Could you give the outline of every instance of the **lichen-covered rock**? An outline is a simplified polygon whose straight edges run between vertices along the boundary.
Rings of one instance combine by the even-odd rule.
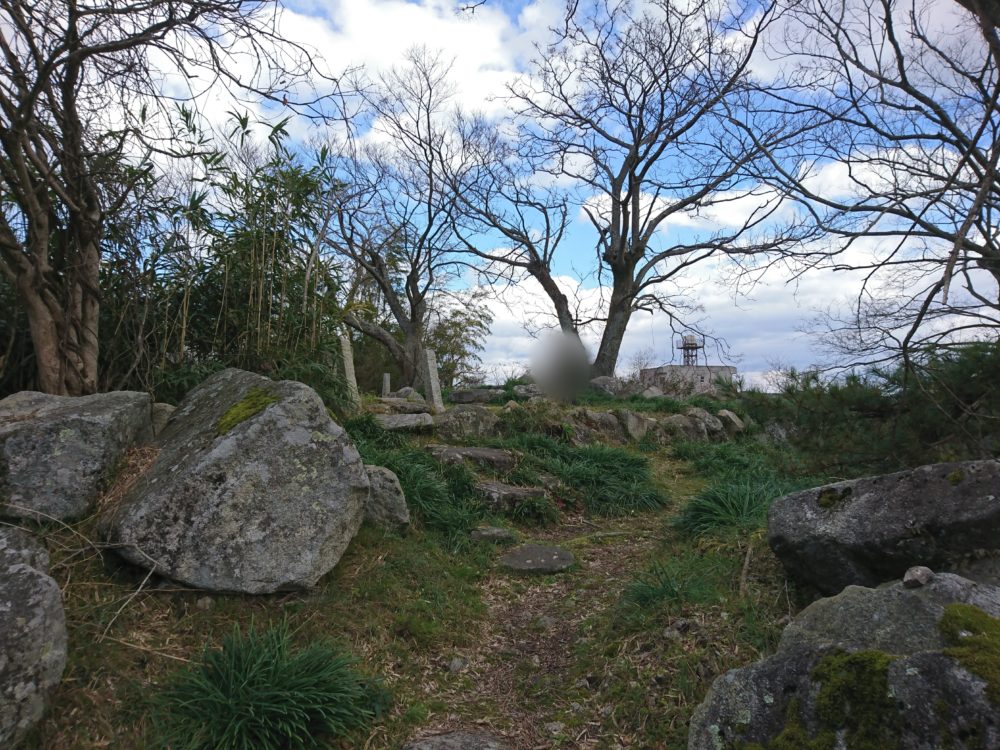
[[[462,405],[450,409],[434,417],[434,427],[436,435],[449,440],[459,440],[470,437],[478,438],[494,436],[499,418],[491,411],[483,406],[473,405]]]
[[[154,437],[159,435],[165,429],[170,417],[177,408],[173,405],[166,403],[157,402],[152,405],[152,429]]]
[[[478,465],[501,473],[511,471],[517,466],[518,456],[510,451],[496,448],[451,446],[430,444],[426,446],[427,451],[437,460],[452,465],[460,465],[468,461]]]
[[[503,393],[500,389],[492,388],[474,388],[470,389],[461,389],[452,391],[448,398],[452,403],[459,404],[486,404],[503,395]]]
[[[661,429],[669,438],[673,438],[692,441],[704,442],[708,440],[708,430],[703,422],[681,414],[673,414],[659,420],[659,425]]]
[[[529,487],[509,485],[498,481],[489,480],[480,482],[476,485],[476,489],[483,497],[490,510],[501,513],[513,513],[523,505],[546,500],[548,495],[543,487]]]
[[[720,440],[725,438],[727,433],[721,420],[711,414],[706,410],[699,407],[690,407],[683,412],[689,418],[704,425],[705,430],[709,438],[715,440]]]
[[[1000,589],[974,583],[950,574],[937,574],[922,588],[908,589],[899,582],[876,589],[851,586],[837,596],[815,602],[787,627],[775,655],[719,677],[691,719],[688,750],[726,750],[751,747],[816,748],[855,747],[918,750],[946,747],[962,750],[1000,746],[1000,606]]]
[[[152,440],[151,399],[147,393],[121,391],[80,397],[65,397],[25,391],[0,400],[0,516],[36,519],[49,517],[66,520],[85,515],[129,448]]]
[[[405,531],[410,526],[410,515],[405,496],[396,474],[389,469],[379,466],[365,465],[370,484],[370,492],[366,504],[365,519],[377,526],[399,532]]]
[[[319,395],[303,384],[290,381],[275,382],[252,373],[231,369],[215,374],[187,395],[161,436],[162,448],[154,463],[116,507],[101,519],[102,533],[129,561],[196,588],[257,594],[308,587],[333,568],[360,525],[369,491],[368,477],[359,454],[345,431],[331,420]]]
[[[44,714],[50,692],[59,683],[65,667],[67,654],[67,636],[64,612],[59,587],[48,574],[48,556],[44,549],[30,534],[17,528],[0,526],[0,747],[9,748],[15,747]]]
[[[988,460],[931,465],[883,476],[841,482],[794,493],[774,501],[769,514],[769,544],[792,577],[830,595],[851,584],[870,586],[900,577],[913,565],[926,565],[937,570],[948,570],[959,564],[965,557],[983,550],[996,550],[1000,555],[1000,461]]]
[[[573,411],[570,415],[574,425],[574,441],[584,445],[594,442],[623,442],[625,438],[625,431],[616,416],[610,412],[581,408]]]
[[[428,430],[434,426],[434,418],[428,413],[416,413],[412,414],[376,414],[375,417],[377,423],[384,429],[389,431],[412,432],[416,432]]]
[[[657,427],[657,421],[651,418],[625,409],[618,412],[618,418],[622,428],[630,440],[639,441],[645,438],[648,433]]]

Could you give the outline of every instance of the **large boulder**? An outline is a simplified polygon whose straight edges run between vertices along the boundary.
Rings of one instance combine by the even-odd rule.
[[[402,532],[408,528],[411,522],[409,510],[402,488],[396,474],[387,468],[373,465],[365,465],[370,485],[370,492],[365,508],[365,520],[379,527],[393,531]]]
[[[48,555],[42,546],[26,532],[17,528],[0,526],[0,747],[13,749],[39,720],[46,709],[49,696],[62,677],[67,657],[67,635],[64,612],[59,587],[48,574]]]
[[[617,378],[612,376],[599,376],[590,380],[590,384],[593,389],[603,395],[611,397],[617,397],[625,389],[625,384]]]
[[[336,564],[361,523],[369,490],[368,477],[358,452],[344,430],[332,421],[320,397],[306,385],[290,381],[276,382],[248,372],[230,369],[215,374],[187,395],[161,436],[162,448],[152,467],[101,521],[102,533],[129,561],[196,588],[257,594],[310,587]]]
[[[463,405],[455,407],[435,416],[433,422],[436,435],[448,440],[460,440],[466,438],[482,438],[494,436],[499,419],[497,415],[485,407],[476,405]]]
[[[136,392],[113,392],[80,397],[65,397],[25,391],[0,400],[0,515],[33,519],[55,518],[65,520],[81,517],[90,510],[92,502],[112,477],[128,448],[152,441],[151,399],[148,394]]]
[[[747,667],[734,670],[717,679],[691,720],[688,750],[720,750],[755,747],[810,748],[891,748],[898,750],[1000,748],[1000,618],[1000,588],[980,585],[950,574],[936,574],[922,587],[910,588],[898,582],[875,589],[851,586],[835,597],[821,600],[808,607],[785,629],[776,654]]]
[[[641,414],[627,410],[622,410],[618,412],[618,418],[624,431],[630,440],[637,441],[643,440],[650,431],[655,431],[657,426],[656,420]]]
[[[623,442],[625,438],[625,432],[616,415],[611,412],[580,408],[573,411],[570,416],[573,422],[574,432],[574,443],[587,444],[594,442]]]
[[[883,476],[841,482],[794,493],[774,501],[769,514],[769,543],[791,576],[829,595],[851,584],[870,586],[901,576],[910,566],[921,565],[947,570],[957,568],[969,555],[1000,554],[1000,461],[985,460],[931,465]]]
[[[708,431],[704,422],[683,414],[673,414],[659,420],[659,426],[668,439],[672,438],[691,441],[704,442],[708,440]]]
[[[718,417],[714,416],[706,410],[699,407],[690,407],[683,412],[689,418],[704,425],[705,431],[710,439],[717,440],[725,439],[727,433],[722,421]]]

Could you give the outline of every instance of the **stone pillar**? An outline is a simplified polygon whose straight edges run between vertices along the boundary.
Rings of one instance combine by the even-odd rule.
[[[341,336],[340,339],[344,376],[349,398],[355,408],[359,407],[361,402],[356,377],[353,358],[353,352],[350,339],[346,336]]]
[[[391,392],[391,388],[390,373],[383,373],[382,380],[381,397],[388,397]]]
[[[432,350],[426,349],[424,359],[422,363],[425,397],[436,413],[444,412],[444,406],[439,381],[436,359],[436,353]]]

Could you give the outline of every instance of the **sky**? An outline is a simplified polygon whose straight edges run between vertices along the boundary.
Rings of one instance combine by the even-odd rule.
[[[504,110],[505,85],[526,68],[538,44],[548,38],[548,28],[559,23],[564,7],[563,0],[491,0],[472,11],[460,12],[461,3],[448,0],[288,0],[281,22],[281,33],[318,51],[331,72],[363,64],[371,75],[402,63],[405,52],[419,44],[454,61],[451,78],[456,88],[456,102],[464,108],[500,115]],[[808,329],[819,310],[848,303],[861,284],[857,273],[810,272],[794,277],[787,269],[775,269],[738,294],[725,281],[723,268],[702,263],[683,280],[689,296],[701,309],[692,318],[705,330],[725,341],[725,348],[708,347],[710,364],[734,364],[749,383],[764,383],[769,372],[779,367],[804,368],[831,360],[817,345],[818,337]],[[538,344],[524,328],[537,328],[548,320],[543,296],[531,281],[504,289],[488,302],[494,321],[481,358],[489,380],[500,380],[524,370]],[[649,367],[677,360],[675,338],[665,314],[636,313],[624,340],[617,373],[627,375],[639,361]],[[582,211],[575,219],[566,246],[572,248],[556,271],[568,274],[572,265],[587,266],[594,254],[593,237]],[[594,301],[601,294],[592,280],[581,283],[569,274],[559,280],[571,297]],[[592,356],[597,352],[596,330],[584,330],[581,335]],[[823,178],[835,186],[838,176],[832,173]]]

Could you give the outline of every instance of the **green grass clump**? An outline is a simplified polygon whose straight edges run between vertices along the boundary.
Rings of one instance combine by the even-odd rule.
[[[219,420],[217,426],[217,435],[221,436],[227,433],[236,426],[264,410],[269,405],[278,401],[277,397],[262,388],[254,387],[249,390],[245,396],[226,411]]]
[[[728,529],[749,530],[760,528],[766,521],[768,509],[775,499],[791,491],[795,484],[780,480],[773,476],[752,474],[745,476],[733,476],[717,482],[695,496],[682,510],[674,524],[677,529],[690,536],[699,536]]]
[[[261,632],[251,628],[242,634],[237,627],[224,641],[221,649],[206,650],[201,664],[179,672],[153,700],[152,726],[154,747],[176,750],[301,750],[328,746],[329,741],[371,724],[387,709],[391,698],[379,682],[356,672],[353,659],[342,655],[327,643],[318,642],[294,651],[288,626],[277,626]]]
[[[706,604],[719,601],[725,595],[735,563],[729,558],[712,554],[704,555],[691,554],[655,561],[623,590],[622,601],[626,608],[648,613],[664,608],[684,604]]]

